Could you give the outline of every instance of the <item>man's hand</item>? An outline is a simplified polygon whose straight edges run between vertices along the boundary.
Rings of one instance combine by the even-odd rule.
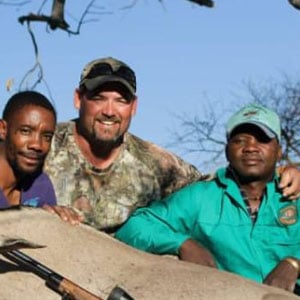
[[[78,214],[71,208],[63,206],[54,206],[44,205],[43,208],[44,209],[49,212],[55,214],[56,214],[64,221],[69,223],[73,225],[77,225],[82,222],[84,221],[84,217]]]
[[[268,285],[281,288],[291,292],[293,292],[295,288],[297,278],[298,278],[299,269],[286,260],[283,260],[279,262],[279,263],[267,276],[264,280],[263,284],[264,283]],[[295,258],[295,262],[297,265],[297,261]]]
[[[213,257],[211,253],[206,249],[198,244],[198,243],[191,239],[187,239],[181,246],[179,250],[179,258],[182,260],[202,265],[216,268],[216,265]]]
[[[297,199],[300,195],[300,172],[296,167],[290,166],[282,166],[277,169],[278,172],[280,176],[280,182],[279,186],[282,191],[283,195],[291,200],[293,200]]]

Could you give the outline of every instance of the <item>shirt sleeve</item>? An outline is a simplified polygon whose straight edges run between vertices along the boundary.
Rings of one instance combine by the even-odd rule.
[[[186,187],[164,199],[159,201],[155,201],[147,208],[138,209],[129,219],[117,232],[115,236],[118,239],[132,246],[141,250],[157,254],[177,254],[181,245],[188,239],[192,238],[192,230],[197,218],[197,210],[195,200],[198,200],[194,196],[194,185],[192,186]]]

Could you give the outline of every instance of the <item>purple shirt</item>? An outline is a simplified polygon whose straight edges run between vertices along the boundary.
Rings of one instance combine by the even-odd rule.
[[[45,204],[52,205],[56,205],[56,198],[54,190],[52,183],[49,178],[45,173],[42,173],[34,179],[30,180],[24,186],[21,192],[21,205],[26,206],[37,207],[41,207]],[[0,209],[10,207],[8,201],[0,189]]]

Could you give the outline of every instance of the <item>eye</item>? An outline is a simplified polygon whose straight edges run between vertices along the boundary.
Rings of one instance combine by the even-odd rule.
[[[29,135],[31,133],[31,129],[27,127],[24,127],[20,128],[19,132],[20,131],[22,135]]]
[[[235,137],[230,140],[230,143],[237,145],[239,145],[245,143],[246,138],[245,140],[245,138],[236,136],[237,137]]]
[[[87,100],[91,101],[100,102],[105,101],[105,97],[104,97],[101,95],[95,94],[97,95],[92,95],[88,97],[87,96]]]
[[[129,101],[123,97],[121,97],[117,99],[117,102],[125,104],[128,104],[132,101]]]
[[[48,134],[44,134],[43,137],[46,142],[51,142],[53,135],[54,134],[50,133]]]
[[[99,95],[94,95],[96,96],[92,96],[90,99],[90,100],[97,101],[101,100],[104,98]]]
[[[272,139],[270,139],[267,135],[263,134],[264,135],[257,136],[256,138],[259,143],[266,144],[270,143]]]

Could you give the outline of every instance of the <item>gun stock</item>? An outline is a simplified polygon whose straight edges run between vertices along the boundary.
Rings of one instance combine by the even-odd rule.
[[[53,277],[51,276],[46,282],[47,285],[51,288],[57,291],[62,295],[68,295],[67,299],[78,300],[104,300],[104,299],[95,295],[76,284],[70,280],[66,278],[60,277],[62,278],[58,278],[57,276]]]

